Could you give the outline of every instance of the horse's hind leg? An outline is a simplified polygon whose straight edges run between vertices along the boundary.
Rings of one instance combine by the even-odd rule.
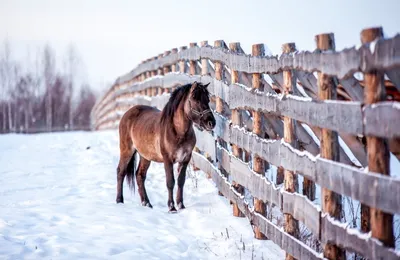
[[[168,203],[167,203],[169,210],[169,212],[175,212],[177,211],[174,204],[173,195],[173,191],[175,183],[175,181],[173,171],[173,166],[172,162],[164,160],[164,165],[166,176],[166,181],[168,192]]]
[[[152,162],[148,160],[141,156],[140,159],[139,165],[136,174],[136,179],[138,187],[138,189],[141,200],[142,205],[145,206],[152,208],[152,206],[148,198],[147,193],[145,187],[145,183],[147,172],[148,169],[151,163]]]
[[[124,203],[123,192],[123,184],[126,174],[127,176],[128,171],[133,171],[134,169],[133,170],[134,165],[131,161],[132,157],[135,156],[130,153],[128,154],[121,154],[117,170],[117,191],[116,202],[119,203]]]
[[[128,172],[129,171],[133,171],[135,166],[134,165],[134,158],[136,150],[135,151],[132,147],[132,143],[129,137],[123,138],[120,137],[120,158],[119,163],[117,169],[117,191],[116,202],[119,203],[124,203],[123,194],[123,185],[124,179]]]

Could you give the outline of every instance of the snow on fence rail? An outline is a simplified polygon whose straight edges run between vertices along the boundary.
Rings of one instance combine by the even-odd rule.
[[[204,40],[199,48],[196,43],[191,43],[189,48],[174,49],[144,62],[128,74],[121,76],[92,110],[92,129],[116,128],[124,112],[136,104],[150,105],[162,109],[169,97],[169,92],[177,86],[193,82],[211,83],[209,87],[217,124],[212,133],[196,131],[198,141],[193,157],[194,165],[210,175],[222,194],[232,202],[235,216],[247,216],[254,227],[255,237],[262,239],[266,237],[282,247],[290,257],[301,259],[339,258],[348,250],[372,259],[400,259],[400,252],[395,250],[393,232],[393,214],[400,214],[400,197],[395,195],[400,193],[400,178],[391,177],[388,167],[390,153],[387,141],[391,144],[390,151],[397,155],[400,132],[400,103],[395,100],[388,101],[385,97],[384,74],[395,84],[400,82],[400,35],[390,39],[383,39],[382,28],[365,29],[361,34],[362,46],[335,52],[333,34],[316,35],[317,50],[313,52],[296,52],[294,43],[284,44],[282,57],[264,56],[263,44],[253,45],[252,55],[245,55],[237,42],[230,44],[230,51],[224,41],[216,41],[213,48]],[[341,217],[342,195],[361,202],[361,230],[344,223]],[[324,250],[300,240],[299,222],[311,232],[315,240],[322,243]],[[278,208],[284,218],[283,228],[266,215],[267,204]],[[275,183],[265,176],[267,163],[279,167]],[[322,206],[316,204],[315,186],[322,188]],[[254,207],[244,200],[244,188],[254,197]],[[364,72],[363,84],[353,76],[353,72]],[[303,194],[299,194],[297,176],[302,176]],[[338,93],[350,97],[351,101],[335,100]],[[360,141],[360,137],[366,138],[366,146]],[[345,144],[338,144],[340,136]],[[318,82],[313,74],[318,71]]]

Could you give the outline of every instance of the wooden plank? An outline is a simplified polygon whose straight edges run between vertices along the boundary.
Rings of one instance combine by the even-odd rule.
[[[365,130],[364,131],[365,135],[382,136],[389,138],[394,138],[399,136],[400,130],[400,102],[381,102],[378,104],[367,105],[363,107],[364,119]]]
[[[385,71],[385,72],[388,77],[392,82],[394,84],[398,91],[400,91],[400,70],[398,69],[391,69],[393,70],[389,70]]]
[[[363,131],[361,103],[357,102],[339,101],[313,101],[307,98],[302,98],[295,96],[286,96],[274,94],[268,94],[253,92],[239,85],[233,84],[230,89],[227,102],[230,108],[241,108],[252,109],[259,111],[268,112],[286,116],[316,126],[323,128],[329,128],[333,130],[356,134],[362,134]],[[224,84],[220,84],[219,88],[225,88]],[[220,91],[226,95],[226,91]]]
[[[305,196],[301,195],[297,193],[290,193],[282,190],[282,203],[283,201],[282,209],[283,213],[288,213],[292,215],[296,219],[302,222],[311,230],[315,237],[319,238],[320,234],[320,222],[321,212],[319,208],[315,205]]]
[[[276,186],[265,178],[265,177],[258,174],[250,169],[248,164],[236,158],[231,156],[226,149],[220,148],[218,150],[219,158],[221,159],[222,165],[225,170],[230,172],[231,175],[234,180],[247,188],[253,196],[258,198],[263,201],[273,203],[280,208],[282,207],[282,196],[280,192],[280,188],[274,187]]]
[[[350,76],[352,77],[342,79],[341,78],[340,83],[349,95],[353,101],[362,101],[363,99],[363,91],[364,91],[358,80],[353,76]]]
[[[215,146],[216,148],[216,143],[215,139],[211,134],[206,131],[201,131],[196,127],[194,127],[195,132],[197,141],[196,143],[196,147],[201,151],[202,151],[206,152],[209,157],[214,161],[216,161],[216,151]]]
[[[284,250],[298,259],[323,259],[320,254],[317,253],[300,241],[286,233],[279,227],[275,225],[264,217],[250,209],[247,204],[243,199],[243,196],[237,193],[227,180],[206,158],[195,152],[194,152],[192,156],[195,165],[203,171],[212,173],[212,179],[219,191],[228,199],[235,202],[241,210],[250,221],[251,224],[260,227],[260,230],[270,239]]]
[[[304,71],[298,70],[295,71],[296,76],[303,86],[303,88],[307,89],[311,92],[314,94],[311,97],[315,98],[317,93],[317,80],[313,74]]]
[[[387,260],[392,259],[400,259],[400,252],[396,251],[393,249],[386,247],[378,240],[373,238],[368,234],[363,234],[355,229],[349,228],[347,223],[343,223],[336,221],[332,218],[325,214],[321,219],[321,243],[327,243],[329,242],[334,243],[348,250],[356,252],[369,259],[383,259]]]
[[[380,70],[391,70],[400,66],[400,59],[398,49],[400,49],[400,35],[396,35],[395,37],[378,41],[375,45],[374,51],[371,54],[370,44],[364,44],[359,48],[354,48],[345,49],[339,52],[320,53],[304,51],[293,54],[287,55],[263,57],[253,57],[240,54],[233,54],[219,48],[205,47],[200,48],[196,46],[162,58],[157,60],[141,64],[129,73],[119,77],[115,82],[119,84],[126,82],[146,71],[150,71],[168,65],[175,63],[179,60],[198,60],[202,58],[207,58],[211,60],[221,62],[225,64],[231,69],[249,73],[267,73],[274,74],[286,69],[296,69],[311,72],[318,71],[331,76],[337,76],[341,79],[351,75],[358,71],[365,72],[375,69]]]
[[[314,126],[331,129],[336,131],[354,134],[363,134],[363,121],[361,103],[357,102],[339,101],[311,101],[310,99],[291,96],[284,97],[283,95],[253,92],[242,85],[233,84],[229,86],[220,81],[209,76],[189,76],[185,74],[169,73],[162,77],[151,78],[142,83],[135,83],[128,89],[121,90],[118,94],[119,95],[124,93],[143,90],[150,87],[161,86],[164,88],[171,88],[177,85],[181,85],[190,83],[196,80],[203,83],[211,83],[209,89],[212,94],[226,101],[231,109],[242,108],[287,116]],[[400,131],[396,131],[398,120],[397,106],[394,107],[391,112],[380,118],[380,124],[374,124],[372,123],[367,126],[368,134],[378,136],[399,137]],[[384,128],[385,125],[394,125],[396,127]],[[386,104],[384,108],[377,109],[390,109]],[[367,115],[373,115],[373,113],[369,114],[369,107]]]
[[[316,169],[315,182],[322,186],[330,189],[338,193],[348,196],[369,206],[379,208],[390,213],[400,213],[400,196],[393,196],[393,194],[400,194],[400,179],[363,171],[362,171],[357,168],[349,166],[336,162],[321,158],[316,158]]]
[[[246,132],[244,129],[240,129],[234,126],[230,131],[230,137],[229,142],[234,143],[246,149],[258,154],[263,159],[277,166],[282,166],[287,169],[299,171],[304,174],[304,176],[315,179],[315,159],[312,155],[305,151],[298,151],[282,140],[271,140],[261,139],[254,135]]]

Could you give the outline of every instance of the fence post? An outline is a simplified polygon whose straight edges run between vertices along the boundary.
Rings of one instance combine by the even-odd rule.
[[[329,159],[335,161],[339,161],[339,150],[338,133],[334,131],[325,128],[321,128],[321,141],[320,150],[321,158]],[[341,195],[329,190],[325,188],[322,188],[322,210],[331,216],[336,219],[340,219],[342,207],[341,200]],[[320,100],[337,100],[337,86],[335,78],[319,72],[318,75],[318,96]],[[323,51],[331,50],[334,51],[335,47],[334,34],[330,33],[331,34],[320,34],[315,36],[316,45],[318,50]],[[324,248],[324,256],[329,259],[345,259],[345,251],[331,243],[327,243]]]
[[[232,122],[234,125],[238,125],[240,128],[242,125],[242,119],[240,111],[241,110],[235,109],[232,110],[231,118]],[[233,155],[242,160],[243,160],[243,150],[239,147],[238,146],[233,144],[232,147]],[[240,45],[241,44],[236,42],[234,43],[230,43],[229,46],[230,50],[234,53],[239,53],[241,49]],[[240,82],[239,81],[239,72],[231,69],[231,82],[232,84]],[[233,204],[233,215],[237,217],[244,217],[244,215],[239,209],[237,205],[238,204]],[[237,190],[238,192],[243,193],[244,191],[244,187],[238,184],[234,184],[234,186]]]
[[[223,69],[223,65],[221,62],[215,61],[215,78],[218,80],[223,81],[224,77]],[[216,100],[216,111],[221,114],[223,114],[224,107],[223,105],[223,101],[221,98],[217,97]],[[227,49],[226,43],[222,40],[218,40],[214,42],[214,47],[218,48],[222,48]]]
[[[253,133],[262,138],[264,138],[263,131],[263,122],[262,117],[263,117],[262,113],[257,111],[253,111]],[[265,164],[267,163],[256,154],[253,154],[253,170],[263,176],[264,176],[265,172]],[[260,91],[263,91],[263,85],[261,81],[262,74],[258,73],[253,73],[252,78],[252,87]],[[253,44],[252,47],[252,56],[265,56],[265,49],[264,44]],[[259,213],[264,216],[266,212],[266,205],[261,200],[254,198],[254,205],[255,211]],[[260,229],[256,226],[254,231],[255,233],[255,238],[260,239],[267,239],[265,235],[261,233]]]
[[[180,60],[179,63],[179,69],[180,73],[186,73],[187,71],[187,67],[186,60]],[[187,49],[187,46],[182,46],[179,48],[181,52],[182,51],[183,51]]]
[[[171,65],[171,72],[176,72],[177,71],[176,66],[176,64],[175,63]],[[173,48],[171,51],[171,54],[175,54],[179,51],[178,50],[177,48]]]
[[[208,64],[208,59],[202,58],[201,61],[201,66],[202,66],[201,70],[201,74],[202,76],[205,75],[209,75]],[[203,47],[207,47],[208,45],[208,41],[202,41],[200,46]]]
[[[221,81],[225,80],[224,79],[224,68],[222,63],[218,61],[215,61],[215,79]],[[221,98],[217,97],[216,100],[216,112],[222,115],[224,112],[224,108],[223,101]],[[223,49],[227,49],[226,43],[222,40],[217,40],[215,41],[214,42],[214,47]],[[226,148],[227,146],[225,142],[222,138],[217,138],[217,142],[223,147]],[[221,192],[219,190],[218,195],[223,196]],[[223,169],[219,164],[219,169],[223,170]]]
[[[154,93],[154,95],[161,95],[163,92],[163,88],[161,87],[157,88],[155,87],[153,91]],[[157,70],[157,75],[164,75],[164,73],[163,68],[159,67]],[[162,53],[158,55],[158,60],[161,60],[163,58],[164,54]]]
[[[371,136],[366,136],[367,144],[368,166],[370,172],[386,175],[390,175],[390,155],[388,143],[388,139]],[[365,205],[362,205],[363,212],[362,221],[370,220],[370,226],[372,233],[372,237],[376,238],[383,242],[387,246],[394,247],[393,222],[393,215],[384,212],[378,209],[372,208],[369,209],[369,215],[365,215],[367,214]],[[380,71],[374,70],[364,74],[365,85],[364,92],[364,103],[368,105],[371,104],[386,100],[386,89],[384,83],[384,74]],[[378,39],[383,38],[383,30],[380,26],[376,28],[370,28],[362,30],[361,35],[361,40],[362,44],[369,43]]]
[[[195,60],[189,60],[189,71],[190,75],[195,75],[196,73],[196,65],[197,61]],[[195,42],[193,42],[189,44],[190,48],[198,46],[197,45],[197,43]]]
[[[284,115],[284,141],[295,147],[295,124],[294,120]],[[284,190],[288,192],[293,193],[298,191],[298,186],[297,175],[292,171],[285,169],[284,172]],[[284,214],[284,231],[297,238],[299,237],[299,225],[298,220],[294,219],[292,215],[288,214]],[[284,70],[283,73],[284,95],[291,94],[296,83],[296,79],[294,73],[290,70]],[[283,53],[290,53],[294,51],[296,47],[294,43],[287,43],[282,45],[282,49]],[[295,258],[287,253],[286,253],[286,260],[293,259]]]
[[[208,59],[202,58],[201,61],[202,66],[201,69],[201,76],[204,76],[209,74],[208,67]],[[202,47],[208,46],[208,41],[202,41],[200,45]],[[211,163],[212,161],[212,160],[207,152],[205,152],[205,156]],[[206,172],[206,177],[210,179],[211,178],[211,174],[208,172]]]
[[[165,75],[171,71],[171,66],[164,66],[163,69],[163,75]],[[164,88],[163,90],[162,88],[160,94],[165,93],[169,93],[170,89],[168,88]],[[171,51],[165,51],[163,56],[165,57],[169,55],[170,55]]]

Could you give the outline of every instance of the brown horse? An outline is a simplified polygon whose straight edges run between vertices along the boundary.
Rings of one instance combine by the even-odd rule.
[[[185,208],[183,202],[183,188],[186,176],[186,169],[192,155],[192,151],[196,142],[196,137],[193,127],[193,123],[202,129],[204,128],[209,131],[215,127],[215,119],[209,105],[209,93],[207,89],[209,84],[205,85],[195,82],[177,88],[171,95],[169,100],[162,111],[150,106],[138,105],[131,108],[123,115],[119,125],[120,147],[120,158],[117,170],[117,192],[116,203],[123,203],[123,182],[126,175],[129,186],[134,188],[135,162],[135,156],[137,152],[140,157],[139,165],[136,171],[136,180],[141,201],[143,206],[152,207],[146,192],[145,185],[146,174],[151,162],[163,162],[166,175],[166,183],[168,190],[168,206],[170,212],[176,212],[173,197],[173,190],[175,183],[173,171],[173,164],[178,163],[178,187],[176,201],[179,209]]]

